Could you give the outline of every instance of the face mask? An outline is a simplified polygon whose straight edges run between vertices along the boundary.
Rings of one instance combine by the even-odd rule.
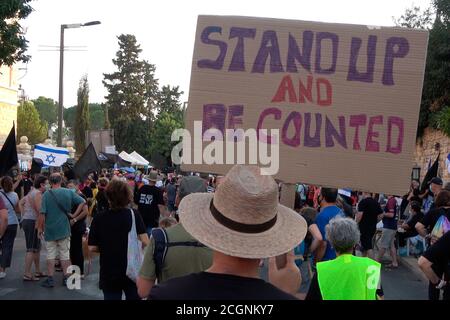
[[[50,190],[51,186],[50,188],[50,184],[45,184],[45,189],[46,191]]]

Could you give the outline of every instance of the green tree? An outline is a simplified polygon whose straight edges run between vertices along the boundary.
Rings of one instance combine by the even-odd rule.
[[[75,124],[75,120],[76,116],[77,106],[72,106],[74,107],[65,108],[63,114],[64,121],[67,128],[74,128]]]
[[[99,130],[104,128],[105,120],[105,115],[104,110],[101,104],[97,103],[90,103],[89,106],[89,115],[90,129],[93,130]]]
[[[36,99],[32,100],[42,120],[47,122],[49,127],[50,127],[57,122],[57,103],[53,99],[41,96]]]
[[[450,108],[449,106],[445,106],[442,110],[439,111],[432,114],[431,113],[430,119],[430,123],[432,127],[439,130],[443,132],[448,136],[450,137]]]
[[[171,163],[171,154],[173,147],[179,142],[172,142],[171,139],[172,132],[176,129],[183,128],[184,124],[183,117],[184,113],[182,109],[180,108],[171,111],[173,112],[164,111],[159,114],[151,130],[150,149],[146,156],[153,155],[156,153],[166,158],[168,163]]]
[[[408,9],[402,17],[395,22],[400,26],[429,29],[429,36],[428,49],[421,103],[418,127],[418,137],[422,136],[425,128],[431,126],[438,128],[443,126],[437,126],[439,116],[444,116],[445,112],[440,113],[445,107],[450,105],[450,0],[434,0],[431,8],[421,12],[419,8]],[[434,22],[431,24],[433,13],[435,16]]]
[[[6,65],[10,66],[17,62],[22,62],[26,63],[30,60],[30,56],[25,54],[28,46],[27,41],[24,36],[24,31],[20,24],[20,20],[24,19],[33,11],[32,7],[28,4],[32,0],[0,0],[0,65]]]
[[[394,22],[397,26],[409,28],[422,29],[429,29],[432,27],[433,19],[433,13],[432,8],[428,8],[423,11],[418,6],[413,6],[413,7],[406,9],[404,14],[398,19],[394,18]]]
[[[48,131],[48,127],[46,122],[41,120],[38,112],[34,105],[32,101],[25,101],[20,104],[17,110],[17,137],[27,136],[30,144],[35,144],[43,142],[47,137]]]
[[[105,124],[105,116],[104,109],[102,104],[96,103],[89,103],[89,117],[90,129],[95,130],[103,129]],[[74,128],[76,118],[77,106],[75,106],[64,109],[64,119],[66,127],[70,128]]]
[[[140,60],[139,55],[142,51],[134,35],[127,34],[123,34],[118,37],[119,49],[116,54],[116,59],[112,59],[114,64],[118,70],[110,74],[104,74],[104,78],[103,83],[108,91],[107,100],[109,119],[111,126],[115,131],[115,142],[118,149],[124,149],[128,151],[133,151],[131,146],[136,144],[137,139],[135,127],[139,127],[144,132],[138,132],[140,137],[142,133],[144,139],[148,140],[148,134],[154,120],[157,102],[158,102],[158,82],[154,75],[156,67],[145,60]],[[145,153],[145,146],[148,141],[141,141],[135,149],[141,154]]]
[[[181,105],[180,98],[184,91],[179,91],[179,86],[171,87],[170,85],[162,86],[158,99],[158,108],[157,108],[159,113],[164,112],[175,112],[181,109]]]
[[[119,152],[123,150],[130,153],[133,151],[136,151],[144,157],[148,157],[149,153],[150,142],[149,135],[149,131],[150,125],[148,120],[144,120],[138,117],[135,121],[131,122],[127,120],[121,120],[115,122],[114,134],[114,139],[116,147]],[[118,145],[117,140],[121,141],[125,141],[126,145]]]
[[[76,109],[76,114],[74,130],[75,144],[75,148],[80,155],[85,149],[85,131],[90,129],[89,106],[89,88],[87,76],[83,76],[80,82],[77,94],[78,102]]]

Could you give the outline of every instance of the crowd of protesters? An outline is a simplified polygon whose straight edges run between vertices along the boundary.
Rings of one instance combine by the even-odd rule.
[[[387,251],[391,258],[384,267],[394,269],[399,267],[398,256],[410,251],[419,256],[418,264],[429,280],[429,299],[450,299],[449,273],[450,183],[445,186],[441,178],[436,177],[431,180],[428,189],[421,191],[419,181],[412,181],[410,190],[405,196],[383,195],[297,184],[294,210],[279,204],[280,185],[272,177],[261,175],[257,166],[233,166],[226,176],[214,176],[206,174],[165,174],[155,170],[144,173],[127,174],[118,170],[106,170],[91,174],[80,181],[68,180],[63,173],[29,176],[25,174],[13,178],[6,176],[0,180],[0,279],[5,278],[12,261],[15,237],[21,228],[25,234],[26,251],[23,281],[41,281],[42,287],[55,287],[55,271],[62,270],[64,286],[71,273],[69,266],[78,266],[82,280],[86,274],[85,261],[100,256],[99,287],[103,292],[105,300],[136,299],[325,299],[383,299],[384,294],[379,274]],[[143,250],[141,260],[129,261],[132,241]],[[43,245],[45,247],[47,263],[46,270],[39,264]]]

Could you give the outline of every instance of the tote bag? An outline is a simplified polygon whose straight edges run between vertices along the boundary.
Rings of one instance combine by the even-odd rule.
[[[141,242],[139,241],[136,229],[135,215],[133,210],[130,208],[132,219],[132,226],[130,231],[128,235],[128,244],[127,259],[127,263],[126,276],[135,282],[138,276],[143,260],[143,251]]]

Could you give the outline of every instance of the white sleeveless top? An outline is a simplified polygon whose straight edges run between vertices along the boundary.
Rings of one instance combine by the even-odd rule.
[[[22,219],[32,220],[36,220],[37,219],[37,215],[34,209],[33,208],[32,202],[34,201],[35,197],[40,191],[36,189],[34,189],[28,193],[25,199],[24,205],[23,208]]]

